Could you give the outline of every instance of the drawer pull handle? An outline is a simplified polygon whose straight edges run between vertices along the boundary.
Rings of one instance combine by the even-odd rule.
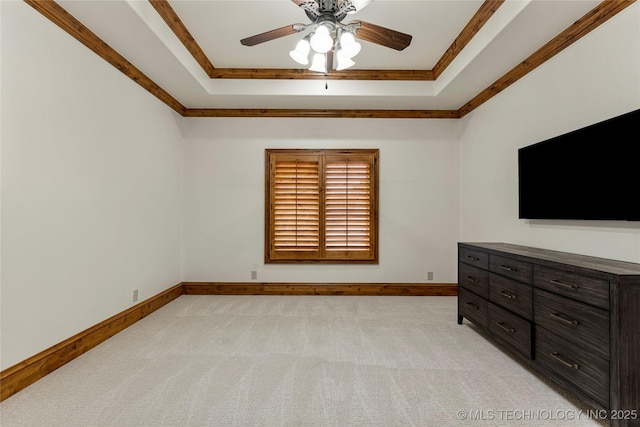
[[[479,261],[480,259],[476,257],[469,255],[467,255],[466,258],[471,260],[474,261]]]
[[[496,321],[496,323],[500,328],[509,333],[514,333],[515,331],[515,329],[514,328],[510,328],[506,326],[505,326],[504,322],[500,322]]]
[[[518,297],[516,296],[518,295],[512,294],[504,290],[501,290],[501,294],[505,297],[509,299],[514,300]]]
[[[562,358],[560,354],[556,352],[553,352],[548,354],[558,361],[563,364],[563,365],[572,369],[578,370],[580,366],[576,363],[570,362]]]
[[[470,281],[474,283],[478,283],[481,281],[478,279],[474,278],[470,276],[466,276],[465,278]]]
[[[578,320],[568,319],[564,317],[561,313],[551,313],[550,316],[551,317],[555,320],[568,324],[572,326],[576,326],[580,325]]]
[[[578,286],[574,284],[570,283],[567,283],[560,280],[554,279],[553,279],[549,281],[551,282],[551,283],[562,286],[568,288],[575,289],[573,290],[578,289]]]
[[[479,310],[479,307],[476,305],[470,302],[468,302],[465,304],[469,306],[474,310]]]
[[[499,267],[505,270],[514,272],[518,270],[517,269],[509,266],[507,265],[500,264]]]

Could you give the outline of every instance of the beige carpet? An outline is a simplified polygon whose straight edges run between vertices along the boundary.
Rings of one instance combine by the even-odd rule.
[[[182,296],[138,323],[0,404],[1,427],[24,426],[351,426],[431,426],[464,425],[579,426],[600,425],[580,411],[585,409],[549,386],[479,335],[468,322],[457,326],[456,297],[256,296]]]

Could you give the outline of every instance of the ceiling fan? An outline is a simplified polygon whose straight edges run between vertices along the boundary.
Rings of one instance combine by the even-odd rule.
[[[411,44],[412,36],[387,28],[359,20],[353,21],[346,24],[342,23],[347,15],[355,13],[369,4],[374,0],[291,0],[303,10],[311,21],[307,24],[299,23],[289,25],[242,39],[241,44],[247,46],[252,46],[313,28],[313,32],[304,37],[298,44],[295,50],[290,51],[290,56],[297,62],[304,65],[308,64],[308,55],[311,47],[314,53],[313,60],[310,70],[324,73],[333,68],[333,55],[337,56],[337,70],[345,69],[355,64],[351,59],[360,51],[360,45],[353,39],[356,38],[401,51]]]

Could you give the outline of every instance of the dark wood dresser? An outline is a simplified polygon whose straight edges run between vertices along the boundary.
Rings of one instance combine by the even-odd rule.
[[[614,426],[640,425],[640,264],[605,259],[502,243],[458,243],[458,323],[462,324],[465,317],[521,360],[602,414],[606,414]]]

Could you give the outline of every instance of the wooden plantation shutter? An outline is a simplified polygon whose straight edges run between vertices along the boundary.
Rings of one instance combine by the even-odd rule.
[[[266,153],[265,214],[265,263],[285,262],[366,263],[377,263],[377,188],[378,150],[307,150],[267,149]]]
[[[372,244],[371,234],[372,226],[372,178],[371,163],[367,158],[359,159],[355,156],[346,159],[342,156],[331,156],[326,159],[325,174],[325,238],[326,258],[361,258],[367,256]]]
[[[303,252],[317,256],[320,245],[320,178],[319,159],[307,156],[295,157],[286,156],[280,159],[276,159],[274,163],[274,176],[272,202],[273,206],[273,229],[272,244],[274,252],[290,256],[290,252]]]

